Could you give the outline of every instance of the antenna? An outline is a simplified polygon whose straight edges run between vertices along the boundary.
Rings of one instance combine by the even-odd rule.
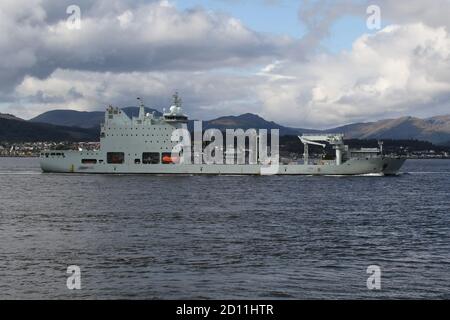
[[[380,151],[381,156],[383,156],[383,146],[384,142],[380,140],[379,139],[378,143]]]
[[[137,96],[137,100],[139,101],[139,107],[144,107],[144,104],[142,98],[138,97]]]
[[[145,109],[142,99],[139,97],[137,97],[137,99],[139,102],[139,116],[138,114],[139,119],[143,119],[145,116]]]
[[[177,107],[181,107],[182,101],[182,100],[179,96],[178,92],[176,91],[173,96],[173,104]]]

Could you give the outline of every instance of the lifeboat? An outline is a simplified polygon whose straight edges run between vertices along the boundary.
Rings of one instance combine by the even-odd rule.
[[[179,162],[179,157],[173,157],[166,155],[162,157],[162,160],[163,164],[175,164]]]

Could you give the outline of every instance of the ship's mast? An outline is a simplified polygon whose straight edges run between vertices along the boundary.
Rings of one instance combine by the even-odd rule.
[[[175,92],[173,96],[173,105],[177,107],[181,107],[182,103],[182,99],[179,96],[178,92]]]
[[[142,99],[139,97],[137,97],[137,99],[139,102],[139,113],[138,117],[139,119],[143,119],[145,116],[145,109]]]

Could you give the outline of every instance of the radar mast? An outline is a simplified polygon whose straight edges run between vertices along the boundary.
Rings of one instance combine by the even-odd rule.
[[[179,93],[176,91],[173,96],[173,105],[177,107],[181,107],[182,105],[182,100],[179,96]]]
[[[139,113],[138,117],[139,119],[143,119],[145,116],[145,107],[143,102],[141,98],[139,97],[137,97],[137,99],[139,102]]]

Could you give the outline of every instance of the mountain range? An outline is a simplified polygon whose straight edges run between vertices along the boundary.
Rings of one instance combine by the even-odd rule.
[[[48,141],[94,141],[98,139],[99,133],[99,128],[85,128],[62,126],[45,123],[32,122],[21,119],[11,115],[0,114],[0,142],[25,142]]]
[[[237,116],[225,116],[203,122],[203,129],[215,128],[219,130],[240,128],[245,130],[249,128],[262,129],[279,129],[281,135],[297,135],[307,132],[316,133],[325,132],[344,133],[347,139],[411,139],[427,141],[440,145],[450,145],[450,115],[437,116],[423,119],[415,117],[405,117],[381,120],[373,122],[355,123],[325,130],[316,130],[301,128],[295,128],[283,126],[272,121],[268,121],[255,114],[248,113]],[[98,140],[99,125],[104,119],[104,112],[98,111],[53,110],[44,113],[28,121],[21,119],[9,114],[0,114],[0,141],[41,141],[45,140],[54,141]],[[138,107],[128,107],[123,109],[128,116],[138,116]],[[146,108],[146,112],[154,112],[158,117],[162,113],[154,109]],[[188,126],[192,128],[194,123],[191,121]]]
[[[450,115],[442,115],[423,119],[415,117],[404,117],[393,119],[387,119],[374,122],[360,123],[356,123],[335,128],[329,131],[344,133],[347,138],[366,139],[399,139],[403,140],[410,139],[428,141],[438,145],[450,145]]]
[[[64,126],[86,128],[90,128],[97,127],[104,121],[105,113],[104,111],[94,111],[90,112],[86,111],[64,110],[52,110],[43,113],[31,119],[30,122],[48,123],[49,124]],[[138,115],[139,109],[136,107],[128,107],[121,109],[130,117]],[[155,115],[160,116],[163,114],[155,109],[148,108],[144,108],[146,113],[150,113],[155,112]]]

